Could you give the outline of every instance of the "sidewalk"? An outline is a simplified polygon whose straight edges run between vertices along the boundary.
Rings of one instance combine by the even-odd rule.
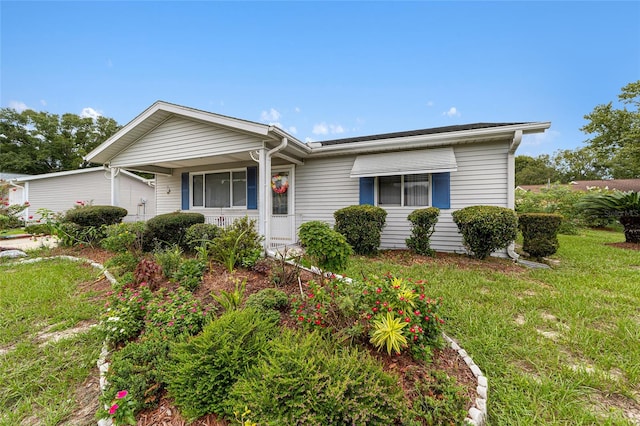
[[[21,251],[36,249],[44,247],[55,247],[57,244],[57,238],[52,236],[36,237],[27,236],[29,237],[24,237],[8,239],[0,239],[0,250],[16,249]]]

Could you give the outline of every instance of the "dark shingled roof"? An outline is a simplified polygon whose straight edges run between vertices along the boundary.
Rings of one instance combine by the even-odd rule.
[[[389,133],[356,137],[321,141],[317,142],[325,146],[348,143],[369,141],[382,139],[386,139],[424,135],[462,131],[505,126],[527,124],[523,122],[516,122],[512,123],[478,123],[440,127],[407,131]]]

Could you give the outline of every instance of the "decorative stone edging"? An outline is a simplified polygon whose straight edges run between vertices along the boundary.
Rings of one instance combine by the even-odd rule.
[[[451,348],[458,352],[459,355],[463,360],[477,379],[476,398],[465,419],[468,425],[483,426],[485,423],[487,415],[487,407],[488,381],[486,377],[467,352],[463,349],[450,337],[443,333],[445,340],[449,343]]]

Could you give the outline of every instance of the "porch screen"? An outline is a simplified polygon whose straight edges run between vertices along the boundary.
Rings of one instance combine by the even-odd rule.
[[[191,198],[192,206],[196,207],[215,208],[247,207],[247,174],[246,170],[237,170],[235,171],[228,171],[211,173],[193,174],[191,177],[191,188],[192,194]]]

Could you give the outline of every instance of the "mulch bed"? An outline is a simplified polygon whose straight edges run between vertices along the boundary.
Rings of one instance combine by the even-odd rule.
[[[631,243],[623,242],[619,242],[617,243],[605,243],[605,245],[619,248],[624,249],[640,251],[640,244]]]

